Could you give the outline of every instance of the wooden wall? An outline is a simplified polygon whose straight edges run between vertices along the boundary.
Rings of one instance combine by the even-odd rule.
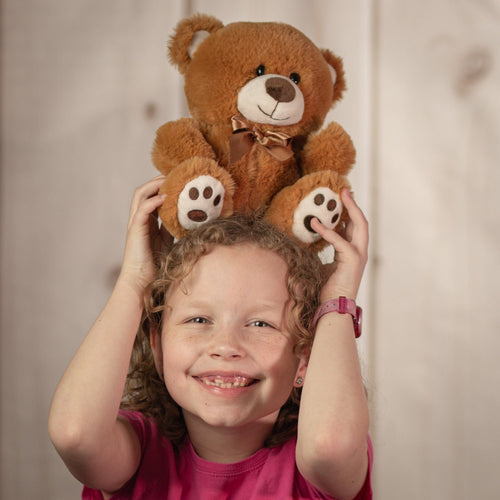
[[[0,373],[0,499],[31,500],[35,498],[62,500],[79,497],[80,486],[73,480],[49,443],[45,426],[50,399],[59,377],[108,295],[120,263],[130,197],[135,186],[156,174],[148,158],[154,131],[161,123],[185,114],[181,79],[165,59],[166,41],[178,19],[195,11],[211,12],[226,23],[236,20],[279,20],[295,25],[321,46],[343,55],[350,90],[329,117],[338,121],[351,133],[358,150],[358,162],[351,178],[358,200],[371,221],[371,261],[361,295],[367,318],[360,353],[371,398],[372,428],[376,457],[374,474],[375,498],[385,500],[493,498],[500,486],[496,470],[500,409],[499,386],[500,314],[496,301],[500,293],[498,200],[500,193],[500,2],[493,0],[372,0],[297,0],[238,2],[231,0],[75,0],[71,2],[28,0],[1,0],[1,44]]]
[[[371,327],[375,346],[372,359],[375,387],[375,430],[379,461],[377,478],[381,498],[452,499],[493,498],[498,495],[500,480],[495,471],[500,432],[498,425],[500,366],[496,360],[500,344],[500,312],[497,303],[500,292],[500,228],[498,202],[500,191],[500,2],[429,0],[420,2],[382,1],[377,9],[376,92],[374,119],[377,197],[374,220],[377,266],[372,299],[376,313]]]

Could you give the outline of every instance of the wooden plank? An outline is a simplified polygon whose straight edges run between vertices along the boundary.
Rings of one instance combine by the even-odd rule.
[[[46,429],[49,403],[56,384],[70,358],[105,301],[121,258],[130,199],[134,187],[156,174],[148,158],[157,125],[181,114],[182,105],[180,79],[166,61],[166,41],[174,22],[184,14],[182,1],[150,2],[148,8],[134,0],[47,2],[4,0],[2,4],[2,99],[1,286],[1,423],[2,462],[0,498],[65,500],[78,497],[80,487],[71,477],[49,442]]]
[[[500,11],[494,2],[451,2],[442,0],[422,2],[383,1],[379,3],[378,16],[376,141],[378,198],[376,236],[379,265],[375,282],[376,319],[375,384],[377,395],[375,432],[378,465],[375,484],[378,498],[390,499],[494,498],[498,491],[498,479],[494,470],[500,436],[497,421],[500,408],[497,386],[500,376],[496,353],[500,347],[498,334],[500,323],[496,298],[500,295],[498,256],[500,230],[496,203],[500,194],[500,122],[499,81]]]

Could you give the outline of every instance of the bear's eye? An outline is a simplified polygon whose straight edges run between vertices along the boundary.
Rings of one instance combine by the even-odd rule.
[[[297,73],[294,72],[290,74],[290,79],[296,84],[298,84],[300,81],[300,75]]]
[[[261,76],[265,74],[265,66],[260,64],[256,70],[256,72],[257,76]]]

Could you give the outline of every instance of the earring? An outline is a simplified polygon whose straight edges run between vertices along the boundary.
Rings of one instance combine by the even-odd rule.
[[[304,381],[302,377],[298,377],[296,380],[296,384],[299,386],[301,386],[302,385]]]

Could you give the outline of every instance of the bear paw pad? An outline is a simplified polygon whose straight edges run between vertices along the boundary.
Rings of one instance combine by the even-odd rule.
[[[317,218],[324,226],[331,230],[335,228],[339,221],[342,212],[343,206],[339,195],[328,188],[324,187],[319,187],[311,192],[304,198],[301,201],[295,210],[293,220],[292,232],[299,240],[305,243],[313,243],[317,241],[321,238],[319,234],[314,231],[311,226],[311,222],[313,218]]]
[[[221,213],[225,194],[225,190],[221,182],[213,177],[208,175],[203,175],[194,179],[187,183],[179,195],[177,207],[178,211],[178,219],[181,226],[188,230],[192,230],[207,222],[215,219],[219,217]]]

